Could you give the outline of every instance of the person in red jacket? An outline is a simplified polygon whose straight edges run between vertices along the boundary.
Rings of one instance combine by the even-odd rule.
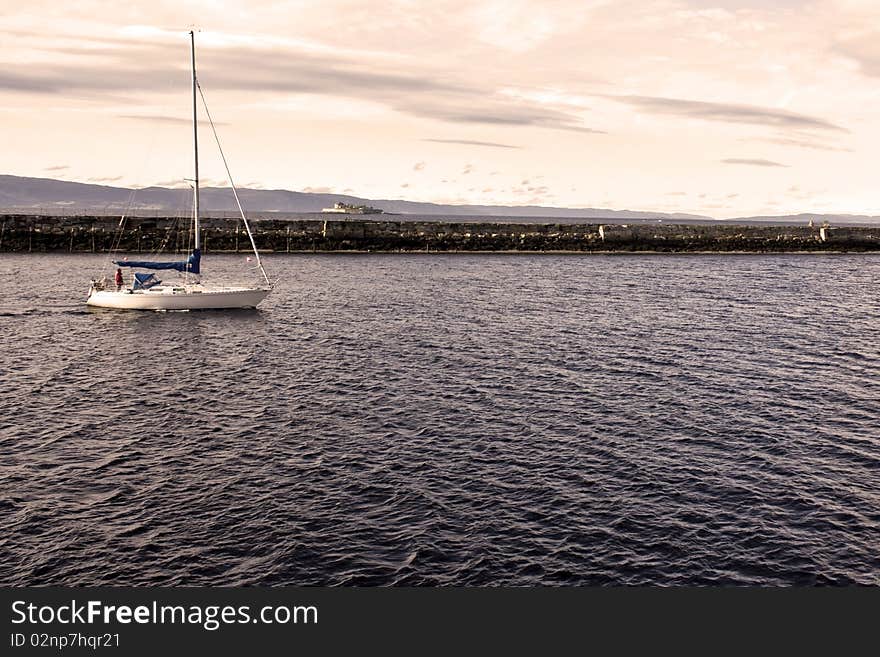
[[[121,290],[123,283],[123,276],[121,268],[117,268],[115,276],[115,282],[117,291]]]

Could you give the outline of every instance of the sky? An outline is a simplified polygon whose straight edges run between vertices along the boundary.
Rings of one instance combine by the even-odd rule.
[[[684,212],[724,218],[764,214],[817,213],[880,214],[877,156],[880,151],[880,4],[875,0],[606,0],[366,1],[160,0],[119,2],[35,0],[0,0],[0,173],[123,186],[184,185],[192,173],[189,29],[195,29],[199,78],[237,185],[455,204],[537,205]],[[220,184],[226,176],[203,113],[199,135],[202,184]]]

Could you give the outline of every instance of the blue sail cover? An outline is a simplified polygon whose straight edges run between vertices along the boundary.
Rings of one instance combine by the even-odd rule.
[[[154,261],[132,261],[128,260],[120,261],[112,261],[115,265],[128,267],[161,270],[173,269],[182,272],[188,272],[196,274],[200,274],[200,249],[194,249],[188,258],[184,261],[152,262]]]
[[[133,290],[144,289],[148,289],[162,282],[157,278],[155,274],[149,273],[136,272],[134,275]]]

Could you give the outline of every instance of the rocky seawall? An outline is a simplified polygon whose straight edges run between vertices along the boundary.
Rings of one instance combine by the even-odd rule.
[[[478,223],[386,221],[363,219],[337,220],[260,220],[252,223],[257,248],[270,252],[314,252],[335,251],[376,252],[484,252],[488,251],[555,252],[774,252],[797,251],[880,251],[880,227],[793,226],[712,224],[708,225],[656,223],[624,224],[533,224],[492,222]],[[100,216],[59,217],[0,214],[0,252],[106,252],[114,250],[139,253],[187,251],[191,246],[188,219],[129,217],[120,231],[120,219]],[[202,220],[202,245],[205,252],[249,252],[249,238],[239,220],[207,218]]]

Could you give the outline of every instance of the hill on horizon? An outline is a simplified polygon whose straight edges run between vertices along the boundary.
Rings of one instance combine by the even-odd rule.
[[[244,207],[250,212],[301,213],[316,213],[339,202],[355,205],[367,205],[378,208],[389,214],[420,215],[591,218],[651,218],[705,220],[713,218],[694,214],[588,208],[560,208],[543,206],[449,205],[393,199],[370,199],[340,194],[240,188],[238,193]],[[45,208],[104,210],[127,208],[134,190],[135,208],[174,212],[190,206],[192,190],[152,186],[135,190],[104,185],[0,174],[0,208],[20,210]],[[200,191],[200,207],[205,212],[217,211],[228,212],[237,210],[230,188],[202,187]]]
[[[242,188],[238,192],[243,205],[249,213],[307,214],[316,213],[339,202],[355,205],[370,205],[405,220],[434,215],[450,217],[496,217],[513,218],[641,220],[652,219],[692,222],[807,223],[811,220],[848,224],[879,224],[880,217],[867,215],[807,214],[743,217],[721,220],[706,215],[592,208],[561,208],[544,206],[450,205],[394,199],[370,199],[340,194]],[[185,213],[191,205],[192,190],[152,186],[137,189],[51,179],[0,174],[0,211],[18,212],[56,210],[60,213],[82,212],[109,213],[126,210],[130,204],[133,211]],[[200,191],[200,204],[203,212],[235,212],[237,207],[230,188],[202,187]]]

